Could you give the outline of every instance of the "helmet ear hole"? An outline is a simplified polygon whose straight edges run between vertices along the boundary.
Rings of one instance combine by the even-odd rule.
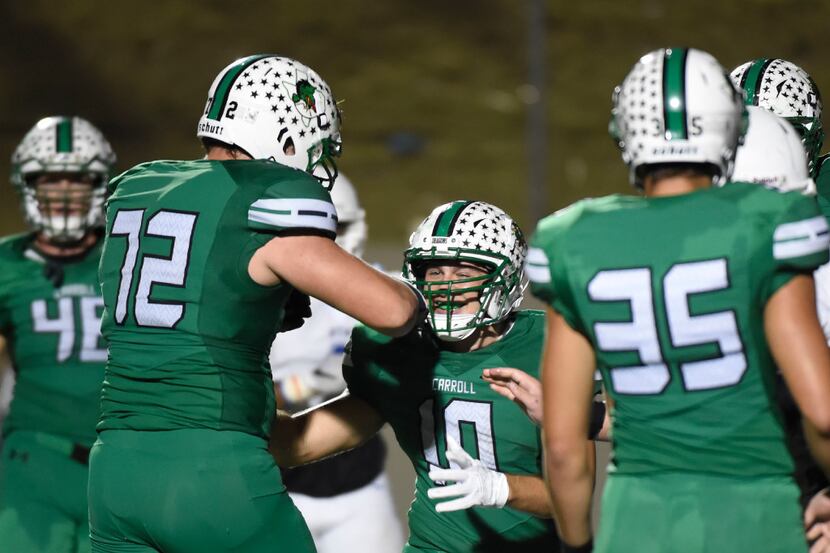
[[[290,135],[283,145],[283,154],[288,155],[286,156],[291,156],[295,155],[296,151],[293,139]]]

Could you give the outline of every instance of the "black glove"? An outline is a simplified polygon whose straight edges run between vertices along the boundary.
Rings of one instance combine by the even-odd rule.
[[[312,315],[310,307],[310,300],[309,296],[295,289],[293,289],[289,294],[288,298],[284,306],[284,317],[279,332],[287,332],[301,327],[304,323],[305,319]]]

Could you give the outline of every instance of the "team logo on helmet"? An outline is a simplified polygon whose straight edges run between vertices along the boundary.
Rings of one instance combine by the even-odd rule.
[[[306,110],[312,111],[316,113],[316,105],[314,95],[317,89],[306,80],[304,79],[299,81],[296,86],[296,93],[292,94],[292,99],[295,104],[302,101],[305,105]]]

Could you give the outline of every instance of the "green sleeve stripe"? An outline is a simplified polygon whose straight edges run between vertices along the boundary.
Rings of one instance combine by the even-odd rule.
[[[741,80],[740,86],[745,91],[745,105],[758,105],[758,97],[763,80],[763,76],[766,70],[773,60],[764,58],[760,58],[753,61],[749,68],[745,72]]]
[[[71,118],[64,118],[56,125],[56,151],[59,153],[68,153],[73,151],[73,126]]]
[[[673,48],[665,50],[663,70],[663,88],[665,135],[666,140],[688,139],[686,104],[686,90],[685,79],[687,55],[687,48]]]
[[[224,112],[228,97],[228,94],[236,80],[246,69],[257,61],[269,56],[263,55],[255,55],[242,58],[228,68],[218,84],[214,93],[210,109],[207,115],[208,119],[220,120]]]

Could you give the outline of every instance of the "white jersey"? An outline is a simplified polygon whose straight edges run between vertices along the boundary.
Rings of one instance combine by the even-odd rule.
[[[312,316],[306,320],[302,327],[292,331],[278,334],[273,344],[269,357],[273,380],[278,383],[285,400],[295,406],[312,406],[343,391],[346,387],[342,374],[342,361],[344,349],[350,337],[352,329],[356,323],[354,319],[312,297],[311,302]]]
[[[830,345],[830,263],[820,266],[814,273],[816,293],[816,303],[818,318],[827,341]]]

